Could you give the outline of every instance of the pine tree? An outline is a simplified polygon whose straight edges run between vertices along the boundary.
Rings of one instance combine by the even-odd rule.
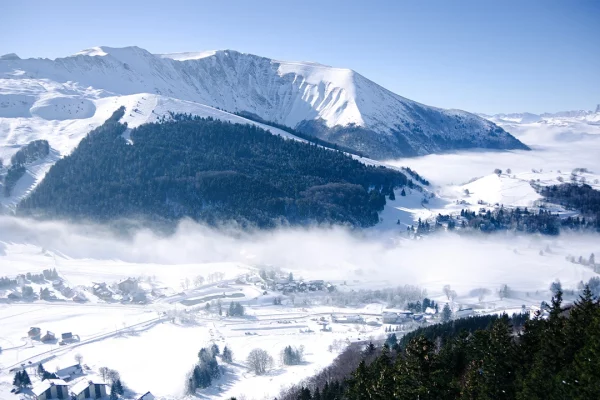
[[[21,374],[21,385],[24,386],[28,386],[32,383],[28,374],[26,370],[23,370]]]
[[[124,395],[124,388],[120,380],[121,379],[117,379],[114,383],[117,394],[122,395]]]
[[[21,387],[22,383],[21,375],[21,371],[17,371],[15,374],[13,381],[13,386],[20,387]]]
[[[447,322],[451,320],[452,318],[452,311],[449,306],[448,303],[446,303],[442,311],[442,322]]]
[[[401,196],[404,196],[402,197],[406,196],[406,191],[405,193],[404,187],[401,192]]]
[[[110,391],[110,395],[109,399],[112,400],[118,400],[118,390],[116,387],[116,382],[114,382],[111,384]]]
[[[223,360],[228,363],[231,363],[233,359],[233,354],[231,350],[230,350],[226,345],[223,350],[222,357]]]

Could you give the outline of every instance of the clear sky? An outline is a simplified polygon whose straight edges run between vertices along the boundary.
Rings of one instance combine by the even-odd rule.
[[[386,1],[283,0],[143,1],[124,0],[78,1],[16,1],[0,0],[0,54],[13,52],[22,57],[63,57],[89,47],[102,45],[116,47],[135,45],[156,53],[226,49],[232,49],[278,59],[312,61],[339,67],[351,68],[398,94],[429,105],[489,113],[525,111],[536,112],[594,108],[600,101],[600,0],[534,0],[516,1],[468,0]]]

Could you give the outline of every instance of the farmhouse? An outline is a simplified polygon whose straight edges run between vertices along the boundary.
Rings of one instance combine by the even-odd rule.
[[[382,313],[382,319],[383,323],[392,324],[401,323],[411,318],[413,314],[412,312],[403,310],[387,310]]]
[[[155,397],[152,393],[148,391],[143,395],[136,400],[154,400],[155,398]]]
[[[28,332],[28,337],[34,340],[40,340],[41,334],[41,329],[38,327],[31,327],[29,331]]]
[[[47,331],[45,335],[41,337],[41,341],[44,342],[48,342],[55,341],[56,339],[56,337],[54,333],[50,331]]]
[[[41,382],[32,389],[35,400],[60,399],[68,399],[68,386],[66,382],[60,379],[48,379]]]
[[[75,384],[71,387],[71,392],[72,398],[79,400],[90,399],[99,399],[107,396],[107,384],[98,380],[83,379]]]
[[[83,375],[83,370],[81,366],[82,365],[76,364],[71,366],[61,369],[56,372],[56,375],[61,379],[65,381],[68,381],[73,379],[78,376]]]
[[[120,291],[124,293],[132,293],[138,290],[138,281],[132,278],[128,278],[124,280],[118,283],[117,285]]]

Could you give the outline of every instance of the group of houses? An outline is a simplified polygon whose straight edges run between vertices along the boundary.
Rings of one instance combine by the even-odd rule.
[[[436,309],[428,307],[424,313],[415,313],[411,311],[407,310],[399,310],[387,309],[382,312],[382,322],[385,324],[404,324],[412,321],[417,322],[421,322],[431,318],[436,313]]]
[[[329,283],[322,280],[299,281],[291,280],[288,278],[283,279],[276,279],[268,283],[278,291],[285,293],[320,291],[327,290],[332,290],[333,286]]]
[[[32,388],[32,392],[35,400],[49,400],[53,399],[76,400],[101,399],[106,398],[109,391],[108,384],[96,377],[86,376],[80,364],[76,364],[59,370],[56,373],[57,379],[45,379]],[[155,398],[150,392],[147,392],[141,396],[136,400],[154,400]]]
[[[47,330],[43,336],[41,328],[37,327],[31,327],[27,333],[28,337],[32,340],[36,340],[45,343],[56,343],[58,340],[56,336],[53,332]],[[70,332],[66,332],[61,334],[61,339],[59,343],[61,345],[66,345],[71,343],[80,341],[79,336],[74,334]]]
[[[93,285],[91,289],[93,294],[103,300],[108,301],[120,301],[124,303],[130,303],[145,304],[147,300],[145,291],[140,288],[139,281],[134,278],[128,278],[118,282],[110,287],[104,282],[93,283]]]

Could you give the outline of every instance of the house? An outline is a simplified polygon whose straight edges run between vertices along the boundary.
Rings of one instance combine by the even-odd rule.
[[[33,395],[35,400],[62,399],[68,399],[68,384],[64,381],[60,379],[47,379],[34,386],[32,390]]]
[[[95,378],[93,379],[83,379],[76,383],[71,387],[71,394],[72,398],[79,400],[90,399],[99,399],[107,396],[107,384]]]
[[[73,379],[78,376],[83,375],[83,370],[80,364],[76,364],[56,371],[56,375],[61,379],[65,381],[68,381]]]
[[[130,293],[134,292],[138,290],[138,282],[136,279],[132,278],[128,278],[118,283],[117,285],[120,291],[124,293]]]
[[[56,339],[56,337],[54,333],[49,331],[47,331],[45,335],[41,337],[41,341],[44,342],[48,342],[55,341]]]
[[[382,312],[382,319],[383,323],[394,324],[403,322],[411,318],[413,314],[411,311],[399,310],[387,310]]]
[[[461,318],[468,317],[474,315],[474,311],[473,308],[465,308],[455,312],[455,318]]]
[[[104,299],[108,299],[112,298],[113,293],[108,289],[106,283],[102,282],[103,283],[96,283],[92,286],[92,290],[94,294],[100,298]]]
[[[8,299],[13,300],[20,300],[22,299],[22,295],[18,292],[11,292],[7,297]]]
[[[88,301],[85,295],[81,294],[82,293],[78,293],[71,299],[75,302],[77,302],[81,303],[86,302]]]
[[[155,398],[155,397],[152,393],[148,391],[143,395],[136,400],[154,400]]]
[[[429,307],[427,307],[425,311],[425,314],[432,315],[436,314],[436,312],[435,308]]]
[[[40,340],[41,334],[41,329],[38,327],[31,327],[29,331],[28,332],[28,337],[34,340]]]

